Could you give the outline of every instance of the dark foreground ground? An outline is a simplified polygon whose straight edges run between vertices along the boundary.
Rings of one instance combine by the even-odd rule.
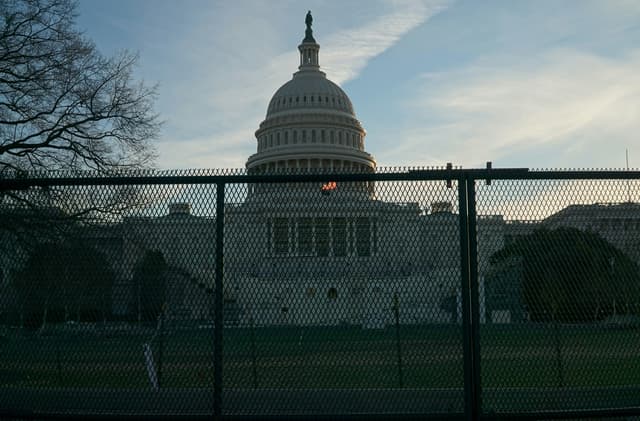
[[[460,325],[401,326],[398,333],[393,327],[371,331],[353,327],[225,328],[222,412],[229,414],[355,414],[359,413],[396,414],[461,414],[464,408],[462,339]],[[18,413],[115,413],[210,414],[213,409],[213,332],[209,326],[170,327],[162,332],[149,328],[77,326],[55,328],[41,334],[8,331],[0,337],[0,408]],[[481,362],[483,411],[496,413],[640,407],[640,330],[598,326],[511,325],[507,326],[482,326],[481,331]],[[152,387],[143,351],[144,343],[150,344],[154,352],[154,366],[161,385],[157,391]]]

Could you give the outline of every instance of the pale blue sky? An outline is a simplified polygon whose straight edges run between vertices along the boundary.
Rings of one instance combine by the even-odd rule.
[[[328,77],[341,85],[350,97],[360,120],[367,131],[366,149],[376,157],[379,166],[439,166],[449,162],[466,167],[482,166],[490,159],[496,167],[623,168],[628,147],[631,166],[640,167],[640,0],[538,0],[532,1],[422,0],[301,1],[119,0],[81,0],[78,24],[106,55],[126,48],[140,53],[138,77],[160,86],[157,110],[166,122],[158,142],[159,168],[240,168],[255,150],[254,132],[264,118],[270,96],[298,69],[297,47],[304,35],[304,15],[312,9],[314,35],[321,47],[319,60]]]

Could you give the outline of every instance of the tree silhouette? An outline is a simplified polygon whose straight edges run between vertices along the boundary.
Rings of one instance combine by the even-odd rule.
[[[618,312],[637,312],[637,303],[640,298],[640,275],[637,263],[597,234],[572,228],[563,227],[551,230],[543,228],[521,237],[494,254],[491,259],[492,264],[499,265],[513,258],[519,259],[522,265],[522,298],[528,309],[531,319],[535,321],[547,321],[552,320],[568,322],[594,321]]]
[[[105,320],[110,312],[111,300],[110,298],[114,280],[114,275],[104,256],[91,246],[78,242],[41,243],[34,248],[15,278],[14,283],[19,299],[23,319],[28,326],[45,328],[49,321],[61,321],[65,320],[88,321]]]
[[[148,250],[136,266],[133,277],[133,283],[135,290],[136,302],[136,311],[138,321],[156,321],[163,310],[166,300],[166,279],[167,265],[163,255],[160,251],[154,251]]]

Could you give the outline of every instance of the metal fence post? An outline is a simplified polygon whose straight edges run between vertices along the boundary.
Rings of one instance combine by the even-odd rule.
[[[214,375],[214,417],[219,418],[222,414],[223,367],[223,329],[224,325],[223,304],[223,253],[224,239],[223,235],[224,231],[224,207],[225,185],[223,181],[216,183],[216,238],[215,261],[214,310]]]
[[[480,345],[480,316],[479,293],[478,261],[477,238],[477,220],[476,197],[476,189],[475,180],[470,176],[467,181],[468,215],[469,257],[470,303],[470,320],[473,362],[473,385],[474,407],[474,415],[480,416],[482,407],[481,390],[481,375],[480,366],[481,362]]]
[[[393,311],[394,309],[395,327],[396,351],[397,357],[398,379],[398,384],[399,388],[404,388],[403,369],[403,364],[401,348],[400,331],[399,306],[399,301],[397,291],[393,298],[394,302]]]
[[[475,182],[467,173],[458,178],[459,206],[460,242],[461,270],[461,287],[463,339],[464,377],[465,407],[465,418],[469,420],[475,420],[479,418],[481,406],[480,399],[479,344],[479,325],[477,262],[476,220],[475,200]]]

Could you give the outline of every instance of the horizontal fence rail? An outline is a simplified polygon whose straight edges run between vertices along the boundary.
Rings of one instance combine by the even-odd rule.
[[[640,171],[535,171],[518,168],[463,169],[450,167],[440,169],[398,168],[369,173],[276,173],[259,175],[229,170],[197,170],[178,172],[2,174],[0,186],[0,416],[39,419],[216,417],[220,419],[285,418],[421,419],[425,417],[460,419],[540,419],[640,415]]]

